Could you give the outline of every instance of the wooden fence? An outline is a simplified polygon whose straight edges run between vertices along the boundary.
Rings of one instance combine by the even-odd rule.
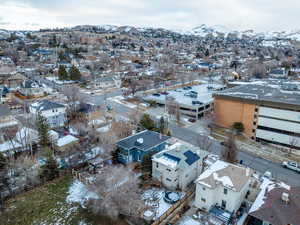
[[[155,221],[151,224],[154,225],[159,225],[164,224],[168,221],[164,221],[167,219],[171,219],[172,218],[168,218],[171,214],[175,212],[175,210],[180,209],[184,206],[188,204],[193,197],[195,192],[194,187],[192,189],[187,192],[185,196],[177,202],[171,207],[162,215]]]

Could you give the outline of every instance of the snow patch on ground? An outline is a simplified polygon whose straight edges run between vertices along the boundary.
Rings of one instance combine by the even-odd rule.
[[[179,221],[179,225],[201,225],[201,223],[189,217],[185,217],[180,223]]]
[[[67,202],[70,203],[79,203],[84,209],[85,207],[85,203],[90,199],[97,199],[99,198],[96,193],[93,192],[87,189],[87,187],[81,182],[77,180],[73,182],[69,189],[67,198],[66,199]]]

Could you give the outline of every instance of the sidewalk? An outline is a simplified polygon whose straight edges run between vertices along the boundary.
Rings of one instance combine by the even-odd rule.
[[[274,162],[281,163],[284,161],[295,161],[300,162],[300,157],[294,154],[292,154],[288,155],[287,153],[282,151],[281,149],[274,147],[270,145],[263,145],[259,143],[252,140],[246,139],[244,140],[246,141],[236,140],[236,142],[238,146],[241,151],[247,152],[262,158],[267,159]],[[215,132],[211,133],[215,136],[219,137],[219,139],[226,140],[228,137],[224,135]]]

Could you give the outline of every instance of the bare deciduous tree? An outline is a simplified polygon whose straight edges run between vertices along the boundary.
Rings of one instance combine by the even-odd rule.
[[[225,148],[222,150],[221,155],[222,160],[223,160],[230,163],[235,163],[237,162],[238,148],[236,144],[234,135],[232,133],[231,135],[225,143]]]
[[[115,166],[108,166],[110,167],[105,167],[103,171],[97,176],[95,182],[88,187],[98,195],[99,199],[93,199],[88,202],[88,206],[93,212],[108,216],[113,219],[118,218],[119,215],[124,215],[132,217],[139,217],[144,209],[144,203],[141,198],[141,194],[138,185],[138,177],[133,173],[131,168],[127,168],[122,166],[117,167]]]
[[[212,150],[212,142],[208,136],[199,135],[197,138],[197,145],[199,148],[208,152],[211,152]]]

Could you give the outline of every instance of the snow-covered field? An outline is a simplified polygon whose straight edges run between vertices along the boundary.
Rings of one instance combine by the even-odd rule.
[[[79,203],[84,209],[85,207],[85,203],[90,199],[98,199],[98,197],[96,193],[92,192],[86,188],[86,186],[81,182],[77,180],[73,182],[69,189],[67,198],[66,199],[67,202],[70,203]]]
[[[185,217],[177,224],[180,225],[201,225],[201,223],[189,217]]]

